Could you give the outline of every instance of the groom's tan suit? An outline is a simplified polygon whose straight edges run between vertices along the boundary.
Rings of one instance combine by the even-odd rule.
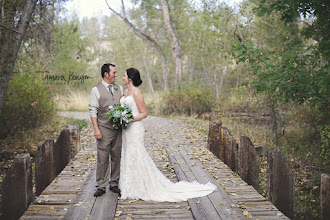
[[[92,89],[91,98],[92,100],[92,93],[99,93],[97,96],[97,101],[94,107],[97,106],[97,120],[98,126],[102,135],[102,140],[97,139],[97,164],[96,177],[97,187],[105,190],[109,182],[111,187],[118,186],[120,173],[121,145],[122,147],[122,134],[121,130],[115,130],[109,120],[106,114],[110,106],[120,103],[120,99],[122,96],[122,87],[118,88],[117,90],[113,88],[109,88],[106,82],[102,81]],[[90,110],[93,108],[92,103],[94,103],[90,101]],[[111,159],[110,168],[109,165],[109,154]],[[110,176],[110,182],[108,181]]]

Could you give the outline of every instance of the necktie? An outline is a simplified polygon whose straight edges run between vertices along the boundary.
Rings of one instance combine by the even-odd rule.
[[[114,86],[111,84],[107,87],[109,87],[109,91],[113,97],[112,87]]]

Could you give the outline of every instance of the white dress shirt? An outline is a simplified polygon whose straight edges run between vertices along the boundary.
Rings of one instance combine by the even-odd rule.
[[[99,105],[100,94],[96,86],[94,86],[91,91],[89,101],[89,109],[90,117],[98,118],[97,117],[97,116]],[[102,81],[101,83],[105,86],[108,91],[109,89],[109,84],[103,80]],[[121,95],[123,96],[123,90],[122,86],[118,85],[121,91]],[[115,88],[111,87],[112,93],[114,92],[113,89]]]

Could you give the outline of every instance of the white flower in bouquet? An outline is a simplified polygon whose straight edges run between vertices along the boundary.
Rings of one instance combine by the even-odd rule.
[[[106,114],[115,129],[123,128],[124,129],[128,127],[128,126],[134,119],[132,112],[132,110],[129,106],[125,104],[124,105],[118,104],[113,105],[115,106],[109,106],[109,110]]]

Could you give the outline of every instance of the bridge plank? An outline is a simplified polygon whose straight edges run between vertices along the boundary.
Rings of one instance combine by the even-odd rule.
[[[195,179],[193,178],[195,178],[186,168],[186,172],[184,172],[184,167],[182,166],[180,166],[180,164],[175,156],[175,153],[171,150],[167,149],[168,155],[170,160],[173,165],[175,171],[179,181],[189,181],[189,179],[194,181]],[[188,203],[191,208],[194,219],[209,219],[209,217],[205,209],[204,208],[196,198],[194,198],[188,200]]]
[[[124,200],[120,199],[119,198],[117,208],[117,214],[116,218],[121,219],[171,219],[184,219],[188,220],[190,219],[194,219],[191,212],[187,202],[158,202],[138,200],[132,200],[128,199]],[[177,183],[177,179],[175,174],[171,167],[171,165],[166,153],[165,149],[161,147],[146,147],[147,150],[150,156],[154,161],[159,170],[172,181]]]
[[[194,215],[201,211],[206,213],[208,219],[245,219],[245,217],[234,203],[222,189],[219,185],[209,173],[203,168],[201,163],[197,160],[191,160],[191,157],[186,150],[186,149],[181,147],[181,148],[175,150],[167,149],[172,163],[176,163],[180,165],[182,171],[186,171],[185,174],[192,174],[194,177],[188,177],[188,181],[197,181],[204,184],[210,182],[217,186],[218,190],[209,195],[204,197],[198,198],[197,203],[203,207],[195,210],[195,206],[191,208]],[[189,204],[192,203],[188,200]]]
[[[118,198],[118,194],[112,192],[107,189],[106,193],[103,195],[97,198],[90,215],[90,219],[107,219],[111,220],[114,219],[116,209]]]
[[[36,216],[38,215],[30,216],[25,215],[21,217],[20,220],[37,220],[35,219],[42,220],[53,220],[57,219],[55,220],[63,219],[63,216]]]
[[[80,151],[64,169],[42,193],[36,199],[28,208],[24,215],[19,219],[32,219],[36,220],[49,219],[64,219],[64,216],[67,214],[68,210],[73,204],[84,183],[90,172],[95,165],[93,162],[95,157],[94,151],[95,149],[95,145],[89,145],[88,147]]]
[[[68,210],[64,218],[69,220],[72,219],[85,219],[87,215],[88,216],[89,216],[94,205],[96,199],[93,194],[94,194],[95,188],[95,173],[96,167],[94,166],[86,180],[83,185],[81,191],[77,196],[73,202],[73,204]]]
[[[219,216],[214,208],[212,204],[207,197],[202,197],[200,198],[195,198],[188,200],[189,205],[191,206],[191,210],[193,214],[196,219],[201,219],[201,215],[203,218],[210,219],[214,219],[219,218]],[[180,166],[181,170],[185,175],[187,179],[183,181],[193,182],[198,180],[197,179],[196,177],[193,173],[187,164],[186,164],[184,159],[177,148],[176,150],[167,149],[169,155],[170,154],[171,155],[170,159],[172,164],[177,164]]]
[[[216,180],[219,184],[229,196],[243,211],[247,211],[251,214],[253,218],[264,219],[289,219],[281,213],[275,206],[262,196],[254,189],[252,189],[235,173],[230,170],[230,168],[212,154],[207,155],[208,159],[203,158],[204,153],[202,149],[194,147],[195,154],[195,158],[201,161],[204,167],[209,167],[208,171]],[[260,210],[251,212],[245,208],[251,204],[255,204],[258,203]],[[271,210],[277,210],[273,212],[268,212]],[[243,188],[248,187],[246,190]]]
[[[167,202],[162,203],[137,200],[117,200],[117,194],[107,191],[105,195],[97,198],[93,196],[95,189],[95,143],[80,151],[76,156],[56,178],[51,185],[47,187],[20,219],[46,219],[73,219],[122,219],[203,219],[244,219],[242,211],[249,212],[253,218],[261,220],[265,219],[270,220],[288,219],[272,204],[245,182],[227,166],[206,149],[205,139],[199,137],[195,139],[186,126],[177,121],[161,118],[148,117],[146,121],[146,133],[145,140],[148,153],[165,176],[175,183],[179,180],[192,181],[196,180],[201,183],[211,182],[217,186],[218,190],[207,196],[200,198],[189,199],[188,202],[171,203]]]
[[[207,196],[212,203],[214,207],[217,211],[220,217],[225,219],[229,218],[238,219],[245,219],[245,217],[241,211],[238,207],[234,202],[210,174],[210,173],[203,169],[203,166],[199,160],[193,159],[188,155],[192,151],[186,147],[185,149],[181,148],[180,152],[188,166],[189,166],[197,178],[200,183],[205,183],[210,182],[217,186],[218,190],[215,192]]]

